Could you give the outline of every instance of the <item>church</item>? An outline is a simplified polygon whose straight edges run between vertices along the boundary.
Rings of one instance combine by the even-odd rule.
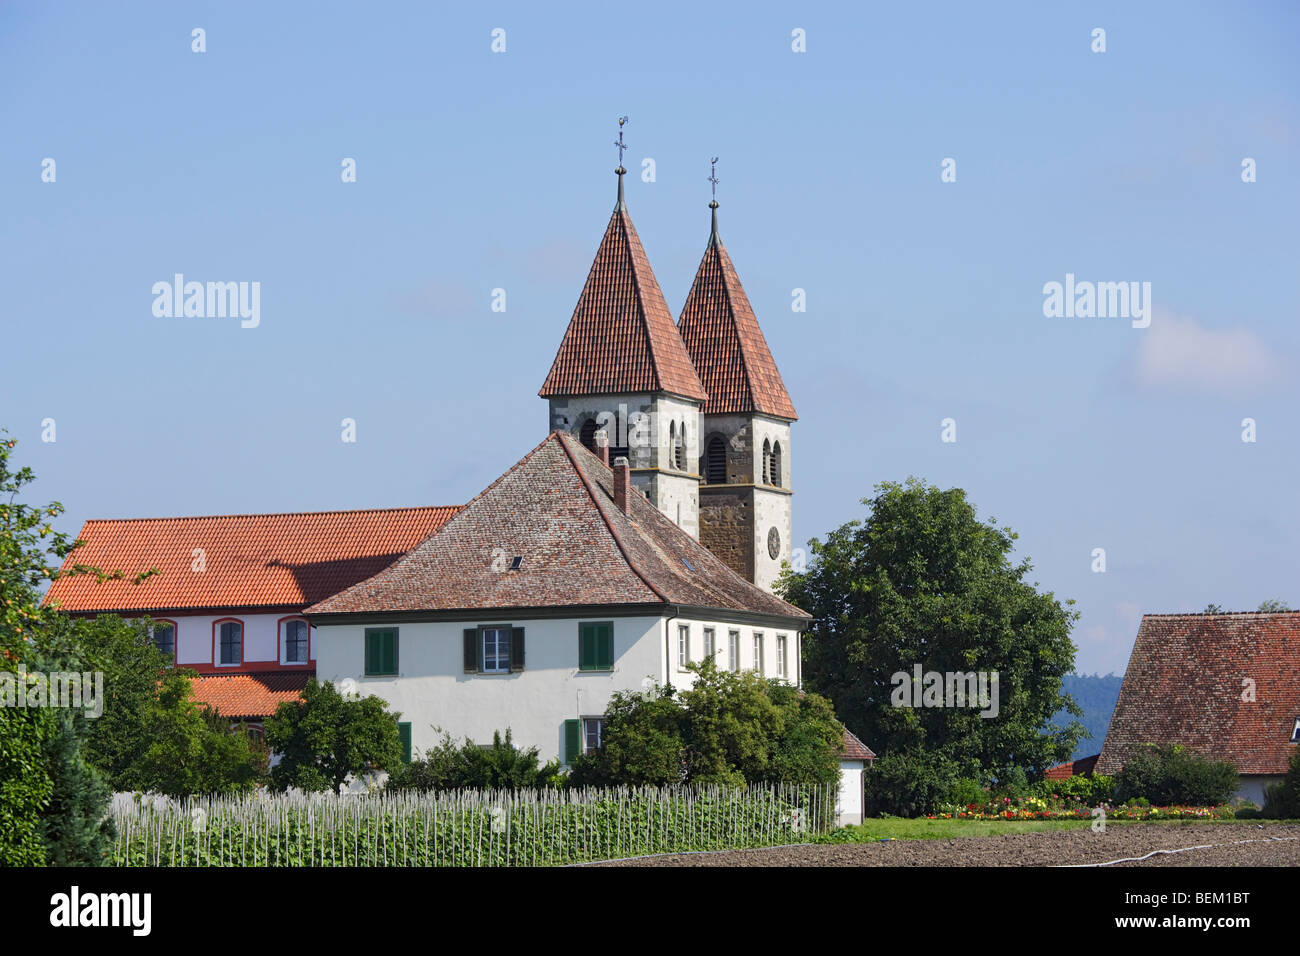
[[[548,405],[548,432],[542,441],[468,503],[456,506],[315,513],[87,521],[72,561],[107,567],[157,567],[162,573],[138,585],[79,576],[56,579],[46,599],[74,613],[150,617],[155,641],[180,666],[196,669],[195,697],[255,730],[280,702],[294,699],[312,676],[382,698],[398,712],[406,757],[436,744],[442,731],[484,744],[509,727],[516,744],[565,761],[598,746],[611,693],[693,681],[688,665],[710,655],[722,666],[800,685],[801,639],[811,617],[771,592],[783,563],[791,557],[791,429],[796,412],[718,230],[716,198],[706,248],[679,318],[675,323],[626,207],[620,162],[616,204],[541,392]],[[841,779],[841,820],[861,817],[862,773],[875,755],[846,730]]]

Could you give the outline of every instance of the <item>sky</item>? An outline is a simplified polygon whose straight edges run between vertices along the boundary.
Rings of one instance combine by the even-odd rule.
[[[876,484],[911,477],[965,490],[981,518],[1012,527],[1038,587],[1075,602],[1079,672],[1123,673],[1141,615],[1300,602],[1300,410],[1296,226],[1300,218],[1300,7],[1293,3],[751,4],[9,3],[0,8],[0,277],[4,291],[0,420],[38,476],[31,497],[65,504],[62,530],[75,534],[85,519],[453,504],[467,501],[545,437],[548,406],[538,396],[615,201],[617,117],[627,115],[627,204],[671,310],[679,314],[709,234],[709,160],[716,155],[720,228],[798,412],[789,453],[796,545],[863,516]],[[258,282],[258,318],[156,316],[155,283]],[[1137,282],[1148,317],[1045,315],[1046,285],[1071,282]]]

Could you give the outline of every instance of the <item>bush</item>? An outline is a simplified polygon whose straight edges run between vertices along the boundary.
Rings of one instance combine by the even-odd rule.
[[[1184,805],[1205,806],[1226,803],[1239,787],[1239,776],[1231,762],[1204,758],[1178,745],[1166,746],[1147,744],[1129,760],[1115,779],[1115,798],[1124,802],[1134,798],[1143,798],[1157,805]]]
[[[868,816],[892,815],[906,817],[917,817],[932,813],[956,783],[956,774],[952,764],[935,754],[917,753],[913,754],[888,754],[875,760],[871,770],[864,775],[865,787],[865,809]]]
[[[1091,776],[1076,776],[1060,779],[1040,781],[1032,787],[1033,793],[1044,798],[1058,797],[1067,803],[1076,801],[1088,807],[1093,807],[1114,802],[1115,777],[1095,775]]]
[[[972,778],[958,778],[949,788],[945,795],[943,802],[949,804],[964,807],[972,805],[983,805],[989,801],[990,795],[979,780]]]
[[[540,766],[538,748],[519,749],[512,742],[511,731],[507,729],[503,738],[500,732],[494,733],[492,746],[478,746],[468,739],[458,746],[448,734],[444,733],[440,744],[417,759],[394,770],[386,783],[386,789],[397,790],[435,791],[468,789],[479,790],[511,790],[537,789],[558,786],[561,781],[561,764],[556,759]]]
[[[1291,756],[1289,769],[1283,780],[1269,785],[1265,788],[1265,804],[1262,812],[1264,816],[1276,819],[1300,819],[1300,747]]]

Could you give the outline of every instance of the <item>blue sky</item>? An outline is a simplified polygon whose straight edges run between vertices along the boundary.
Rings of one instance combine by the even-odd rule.
[[[916,477],[966,489],[982,516],[1014,527],[1040,586],[1078,602],[1079,670],[1123,673],[1140,613],[1252,607],[1269,597],[1300,607],[1297,274],[1300,8],[1290,3],[1214,4],[578,5],[8,3],[0,12],[0,272],[6,295],[0,418],[39,477],[35,495],[64,501],[68,532],[91,518],[463,503],[533,446],[549,425],[541,387],[614,202],[616,117],[627,113],[628,169],[654,159],[656,181],[628,176],[628,205],[671,309],[680,310],[708,235],[708,158],[719,155],[720,227],[799,412],[791,452],[796,544],[860,516],[876,482]],[[1070,272],[1080,280],[1151,282],[1154,320],[1143,330],[1123,318],[1045,318],[1042,286]],[[193,281],[260,281],[260,321],[154,317],[152,286],[180,272]],[[357,420],[357,443],[340,441],[342,418]],[[356,159],[357,182],[340,182],[343,158]],[[507,312],[490,311],[493,288],[507,290]],[[191,52],[192,28],[206,30],[206,53]],[[941,442],[942,419],[957,421],[957,442]],[[944,158],[956,160],[957,182],[939,181]],[[792,289],[806,289],[807,312],[792,312]],[[493,28],[505,29],[506,52],[491,52]],[[1106,52],[1091,51],[1095,27],[1106,29]],[[1255,159],[1257,182],[1241,181],[1245,157]],[[1256,420],[1257,441],[1241,441],[1245,417]],[[56,420],[56,442],[41,442],[45,418]],[[791,51],[794,29],[806,31],[806,53]],[[56,182],[42,182],[43,159],[55,159]],[[1106,549],[1106,572],[1092,571],[1096,547]]]

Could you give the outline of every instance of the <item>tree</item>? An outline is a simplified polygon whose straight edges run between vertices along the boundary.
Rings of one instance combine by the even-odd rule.
[[[160,793],[174,797],[237,793],[251,791],[264,780],[268,761],[267,748],[240,728],[234,728],[216,710],[202,706],[193,698],[192,671],[179,668],[165,671],[158,682],[158,691],[144,709],[144,722],[150,729],[149,740],[140,756],[128,766],[122,777],[129,789]]]
[[[1012,563],[1015,532],[978,520],[962,489],[941,490],[914,478],[904,483],[879,484],[866,521],[849,521],[822,541],[811,541],[812,561],[805,574],[786,569],[777,584],[781,596],[815,616],[803,643],[805,684],[829,698],[842,721],[883,756],[875,765],[907,755],[909,766],[925,766],[925,775],[1007,779],[1018,766],[1033,774],[1067,758],[1085,729],[1076,720],[1063,727],[1049,721],[1058,708],[1080,717],[1079,707],[1061,691],[1063,676],[1071,670],[1075,651],[1069,633],[1078,614],[1024,580],[1032,567],[1027,559]],[[912,681],[917,664],[923,673],[982,673],[999,675],[997,717],[980,717],[980,706],[894,706],[894,690]]]
[[[272,770],[271,779],[275,788],[282,791],[294,787],[307,791],[331,790],[338,794],[349,776],[398,767],[402,759],[402,749],[397,723],[400,714],[388,712],[384,701],[374,696],[355,698],[342,696],[331,683],[312,680],[303,690],[300,701],[283,702],[265,725],[267,742],[270,748],[281,754],[281,762]]]
[[[1288,612],[1293,609],[1285,602],[1277,599],[1266,599],[1256,608],[1260,612]]]
[[[828,784],[838,780],[844,733],[827,700],[775,680],[765,680],[751,671],[738,674],[718,669],[712,658],[689,666],[696,676],[693,686],[680,691],[658,685],[643,693],[615,693],[607,710],[601,750],[575,759],[568,780],[574,786],[713,784],[741,787],[747,783]]]
[[[520,749],[513,744],[511,730],[507,729],[503,738],[500,732],[494,732],[492,745],[483,748],[467,738],[459,745],[444,731],[440,744],[410,763],[401,765],[392,771],[385,785],[386,789],[444,790],[461,789],[539,789],[560,784],[561,765],[557,759],[541,765],[538,747]]]
[[[1221,605],[1214,603],[1209,603],[1202,612],[1204,614],[1221,614],[1225,613]]]

